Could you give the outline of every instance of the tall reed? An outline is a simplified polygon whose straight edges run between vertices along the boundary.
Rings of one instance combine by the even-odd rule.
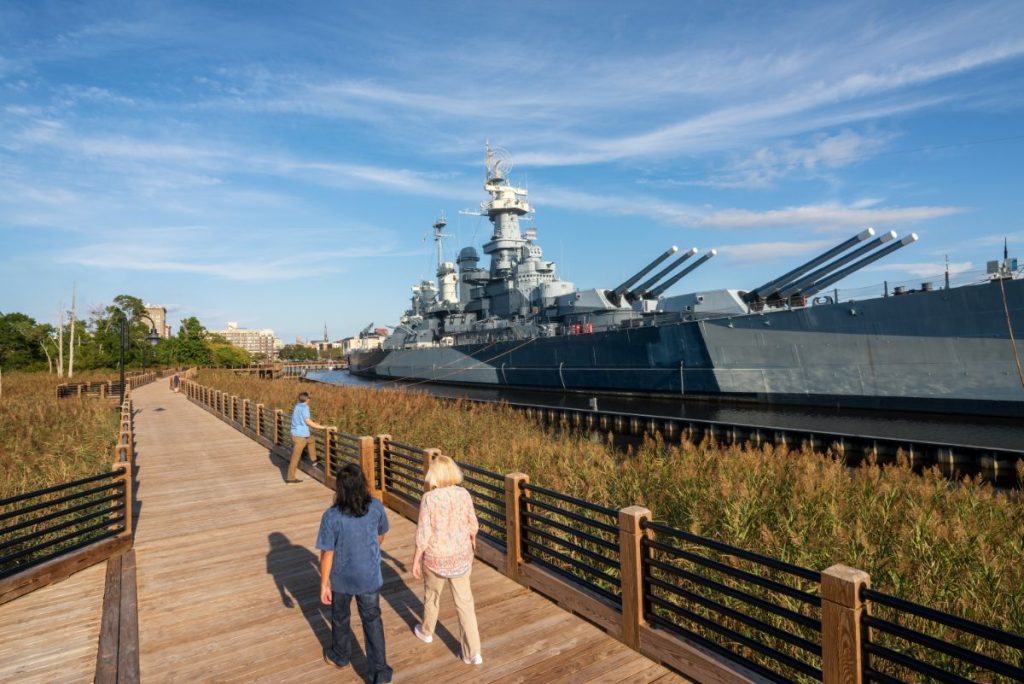
[[[43,373],[5,373],[3,377],[3,395],[0,399],[0,499],[5,497],[94,474],[110,468],[118,425],[118,413],[112,402],[95,399],[55,399],[54,376]]]

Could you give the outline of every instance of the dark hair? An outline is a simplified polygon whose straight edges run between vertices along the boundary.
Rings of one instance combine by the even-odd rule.
[[[336,475],[336,490],[335,505],[342,513],[354,517],[361,517],[367,513],[372,499],[360,465],[350,463],[339,468]]]
[[[309,395],[307,392],[303,392],[298,395],[297,400],[299,403],[305,402],[309,399]]]

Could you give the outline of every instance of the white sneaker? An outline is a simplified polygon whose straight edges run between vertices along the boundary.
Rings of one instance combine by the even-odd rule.
[[[463,662],[468,665],[482,665],[483,662],[482,655],[479,654],[472,658],[462,658]]]
[[[425,643],[431,643],[433,640],[433,635],[429,635],[422,631],[422,624],[417,624],[414,628],[414,632],[415,636]]]

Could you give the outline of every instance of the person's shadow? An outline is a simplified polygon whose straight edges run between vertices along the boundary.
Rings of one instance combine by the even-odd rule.
[[[422,622],[424,607],[421,599],[410,587],[400,573],[408,572],[406,564],[381,549],[382,562],[381,566],[383,581],[381,592],[382,597],[392,609],[406,624],[409,631]],[[455,654],[460,653],[461,645],[457,638],[438,621],[434,634]],[[423,580],[415,580],[410,573],[407,578],[409,583],[421,583]]]
[[[318,556],[305,547],[291,543],[286,535],[280,532],[273,532],[268,536],[269,548],[267,556],[267,573],[272,575],[285,608],[293,609],[298,606],[322,648],[328,648],[331,643],[331,608],[320,603],[320,576]],[[350,662],[356,673],[362,678],[367,679],[368,667],[364,652],[353,634]]]

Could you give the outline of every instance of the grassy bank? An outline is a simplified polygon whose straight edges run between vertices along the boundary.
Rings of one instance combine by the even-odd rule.
[[[112,402],[96,400],[55,399],[54,386],[59,383],[55,376],[44,373],[3,373],[3,393],[0,399],[0,498],[97,473],[110,467],[116,436],[118,415]],[[81,381],[109,379],[110,373],[84,373]]]
[[[614,507],[640,503],[674,526],[816,570],[841,562],[869,572],[876,588],[1016,633],[1024,632],[1024,506],[1016,496],[1008,496],[975,479],[952,483],[933,470],[919,476],[904,466],[847,468],[838,458],[774,447],[747,448],[651,440],[624,454],[603,440],[546,430],[508,408],[464,402],[443,402],[424,395],[244,378],[225,372],[204,371],[198,380],[232,393],[289,410],[298,391],[310,391],[314,418],[354,434],[388,433],[408,444],[437,447],[461,460],[500,472],[523,470],[537,483]]]

